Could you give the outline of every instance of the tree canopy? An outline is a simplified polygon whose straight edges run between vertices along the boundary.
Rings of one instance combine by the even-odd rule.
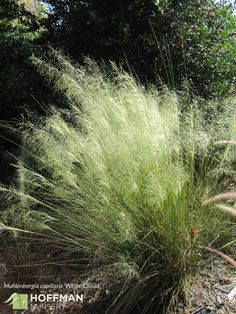
[[[105,0],[101,1],[89,0],[84,1],[66,0],[48,0],[51,9],[48,20],[48,28],[51,35],[51,40],[56,43],[77,60],[81,60],[83,55],[89,55],[98,60],[113,60],[117,62],[128,63],[141,78],[155,83],[159,81],[173,87],[179,87],[182,81],[187,79],[196,92],[204,97],[228,93],[235,82],[236,64],[235,66],[236,48],[235,41],[236,19],[233,13],[233,5],[229,3],[217,4],[211,0],[199,0],[179,1],[173,0],[159,1],[149,0],[145,1],[141,0],[126,1],[120,0],[111,1]]]
[[[27,106],[32,109],[32,105],[35,105],[34,97],[41,101],[45,92],[42,88],[42,80],[34,68],[28,60],[33,54],[38,55],[42,53],[42,43],[41,39],[46,31],[43,25],[45,17],[43,13],[43,7],[38,2],[37,11],[35,10],[36,6],[30,6],[30,2],[21,1],[17,2],[13,0],[2,0],[0,4],[0,27],[1,29],[0,38],[0,114],[1,120],[7,121],[15,119],[19,117],[23,111],[23,107]],[[0,146],[0,162],[5,164],[4,161],[7,157],[6,151],[12,148],[12,143],[2,139]],[[16,137],[10,135],[7,129],[0,127],[1,135],[11,139],[11,141],[16,141]],[[0,172],[0,177],[5,178],[9,170],[2,166]]]

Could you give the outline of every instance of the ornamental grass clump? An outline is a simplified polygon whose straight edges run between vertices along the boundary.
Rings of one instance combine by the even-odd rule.
[[[153,86],[146,90],[130,76],[113,65],[108,74],[90,61],[84,67],[74,68],[69,61],[56,54],[52,62],[48,64],[42,60],[34,60],[41,72],[64,96],[69,106],[68,110],[60,111],[53,108],[46,118],[38,123],[22,126],[23,140],[22,157],[18,164],[19,182],[18,186],[10,191],[20,202],[15,204],[24,217],[24,226],[19,228],[19,215],[16,223],[12,218],[10,227],[27,230],[56,240],[57,245],[67,250],[77,251],[86,260],[89,268],[93,270],[111,266],[123,275],[123,284],[110,308],[112,313],[129,313],[139,307],[140,312],[160,313],[175,302],[173,297],[180,287],[182,278],[202,259],[202,247],[212,246],[218,249],[232,241],[232,226],[231,217],[215,207],[214,203],[205,205],[204,201],[219,192],[219,184],[233,156],[233,150],[226,146],[220,153],[214,148],[213,143],[224,135],[229,138],[231,129],[205,125],[198,110],[193,107],[184,114],[181,113],[181,106],[175,94],[167,90],[158,93]],[[4,223],[7,228],[7,210]]]

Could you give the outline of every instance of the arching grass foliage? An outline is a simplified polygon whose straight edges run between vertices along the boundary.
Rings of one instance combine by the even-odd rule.
[[[42,60],[34,60],[41,72],[64,96],[69,105],[68,111],[61,112],[53,108],[44,120],[34,124],[27,124],[22,127],[23,141],[22,156],[18,164],[18,185],[9,191],[2,187],[2,192],[7,192],[16,200],[9,209],[4,212],[2,220],[2,228],[19,228],[54,238],[63,248],[76,250],[86,259],[92,269],[111,266],[123,275],[123,288],[112,309],[112,313],[129,313],[138,305],[141,312],[156,311],[159,305],[170,298],[179,287],[181,280],[202,258],[201,246],[211,245],[217,249],[232,241],[232,221],[228,215],[216,208],[214,204],[203,205],[204,200],[221,190],[223,177],[230,169],[234,156],[234,151],[226,144],[221,150],[213,145],[216,140],[224,140],[233,137],[233,117],[229,115],[227,125],[218,119],[217,123],[205,125],[200,112],[194,105],[185,114],[181,113],[181,104],[175,94],[165,90],[158,92],[152,87],[146,90],[127,74],[113,66],[111,71],[107,74],[89,59],[85,67],[76,68],[67,60],[56,54],[49,64]]]

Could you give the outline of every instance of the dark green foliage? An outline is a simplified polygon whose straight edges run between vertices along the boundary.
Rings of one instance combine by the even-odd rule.
[[[236,68],[236,47],[235,43],[236,27],[236,19],[232,12],[233,9],[231,5],[217,5],[212,1],[203,1],[189,1],[183,5],[183,13],[178,11],[178,18],[180,22],[181,40],[182,50],[184,54],[184,60],[186,65],[187,77],[193,84],[195,88],[201,91],[204,96],[208,96],[212,95],[217,96],[226,95],[235,84]],[[179,63],[182,67],[184,64]]]
[[[1,99],[1,112],[4,103],[8,106],[13,106],[15,111],[16,104],[21,105],[25,104],[29,99],[32,92],[35,73],[32,73],[32,68],[28,62],[28,58],[33,54],[38,54],[41,49],[38,41],[43,31],[43,29],[40,24],[40,17],[35,16],[14,1],[2,0],[0,8],[0,23],[1,27],[0,44],[0,55],[1,59],[0,68],[1,75],[0,79]]]
[[[110,1],[106,0],[101,1],[91,0],[84,1],[66,0],[50,0],[46,2],[51,5],[51,12],[48,22],[48,26],[54,37],[50,39],[56,42],[75,59],[80,60],[83,55],[89,55],[99,60],[114,60],[118,62],[126,60],[142,80],[165,83],[172,87],[179,87],[185,79],[189,80],[191,86],[199,94],[205,97],[219,95],[224,95],[229,92],[235,81],[235,60],[236,52],[235,37],[236,21],[231,5],[223,4],[217,6],[213,0],[166,1],[142,0],[125,1],[121,0]]]
[[[40,39],[44,32],[43,24],[44,20],[43,14],[39,12],[37,16],[26,10],[25,6],[13,0],[1,0],[0,7],[0,29],[1,27],[0,39],[0,119],[9,121],[19,117],[23,111],[23,107],[28,106],[31,110],[36,108],[36,103],[33,97],[42,102],[44,94],[42,90],[42,80],[29,62],[29,57],[33,55],[39,55],[42,49],[40,46],[41,42]],[[0,161],[3,166],[7,157],[7,150],[12,149],[12,144],[1,139],[1,146]],[[16,138],[1,128],[1,135],[5,136],[16,142]],[[9,172],[4,165],[0,171],[0,175],[1,179],[8,175]]]

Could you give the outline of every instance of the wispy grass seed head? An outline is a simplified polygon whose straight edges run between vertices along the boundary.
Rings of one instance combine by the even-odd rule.
[[[215,186],[212,182],[217,182],[227,159],[228,150],[223,156],[217,170],[209,155],[212,151],[212,144],[216,139],[217,135],[213,125],[206,128],[199,111],[190,110],[185,114],[181,113],[179,100],[173,92],[160,93],[153,89],[146,90],[131,77],[114,66],[109,76],[89,60],[89,66],[76,68],[58,54],[50,64],[38,59],[34,60],[41,72],[67,97],[75,123],[71,124],[65,120],[62,113],[54,109],[42,124],[27,133],[27,126],[24,138],[23,157],[19,166],[22,174],[23,192],[20,198],[26,201],[30,217],[35,212],[52,218],[47,220],[48,227],[65,247],[75,248],[88,257],[90,264],[109,265],[124,265],[124,269],[130,269],[130,276],[138,277],[139,282],[155,273],[162,291],[171,287],[199,258],[199,245],[206,246],[217,237],[218,245],[230,239],[231,227],[227,214],[210,207],[206,209],[202,203],[202,199],[215,193]],[[194,239],[191,234],[192,227],[199,231]],[[35,202],[27,202],[27,195],[30,195]]]

